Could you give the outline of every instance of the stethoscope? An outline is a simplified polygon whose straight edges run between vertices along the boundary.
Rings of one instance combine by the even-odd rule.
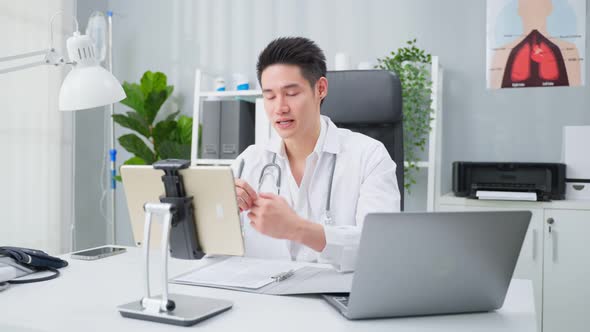
[[[282,172],[281,167],[276,163],[277,153],[274,153],[273,157],[272,162],[267,164],[262,168],[259,179],[258,184],[258,191],[259,193],[265,178],[270,175],[271,176],[273,175],[273,171],[268,171],[274,168],[277,174],[275,181],[276,181],[277,193],[280,195]],[[336,162],[336,154],[333,154],[331,166],[331,171],[329,179],[329,185],[327,194],[326,205],[325,210],[323,216],[323,223],[326,225],[333,225],[331,210],[331,195]]]

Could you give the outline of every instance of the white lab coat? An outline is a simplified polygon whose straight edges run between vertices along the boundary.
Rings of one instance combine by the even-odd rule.
[[[341,271],[353,271],[363,222],[367,214],[373,212],[400,212],[400,196],[395,172],[396,166],[382,143],[362,134],[339,128],[326,116],[322,116],[320,136],[313,153],[307,158],[305,171],[300,187],[297,186],[292,176],[282,140],[278,137],[272,140],[267,145],[251,145],[236,160],[232,166],[236,176],[241,160],[244,160],[241,178],[250,184],[254,190],[258,190],[261,171],[266,164],[271,163],[275,152],[277,156],[276,162],[282,169],[280,194],[300,216],[314,222],[323,223],[332,164],[333,153],[337,156],[332,187],[331,212],[333,225],[324,225],[327,245],[321,253],[308,247],[285,240],[277,239],[261,234],[251,226],[246,212],[242,212],[240,217],[243,224],[246,256],[299,260],[332,264]],[[266,177],[261,192],[267,191],[267,181],[274,182],[274,177]]]

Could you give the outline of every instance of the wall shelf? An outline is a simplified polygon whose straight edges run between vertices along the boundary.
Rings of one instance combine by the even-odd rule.
[[[262,91],[260,90],[232,90],[230,91],[211,91],[201,92],[199,95],[202,97],[245,97],[249,96],[258,97],[262,95]]]

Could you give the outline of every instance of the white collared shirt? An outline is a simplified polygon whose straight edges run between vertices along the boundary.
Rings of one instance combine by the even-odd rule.
[[[322,150],[325,139],[327,128],[327,121],[323,119],[320,122],[320,134],[313,151],[306,159],[305,167],[302,179],[298,186],[290,168],[290,163],[286,161],[285,165],[287,169],[284,176],[287,180],[291,199],[290,204],[297,214],[305,219],[310,220],[312,215],[311,206],[308,193],[310,189],[311,181],[315,172],[318,161],[322,154]],[[316,258],[314,252],[309,252],[310,248],[303,246],[296,242],[290,241],[290,252],[292,260],[312,261]],[[288,157],[285,155],[284,144],[281,150],[281,157],[288,161]]]
[[[286,200],[298,215],[310,221],[323,224],[327,201],[332,164],[332,160],[336,157],[333,182],[331,192],[331,212],[333,224],[324,226],[326,238],[326,248],[320,253],[306,246],[286,240],[275,239],[257,232],[250,224],[246,211],[241,214],[244,229],[246,256],[289,259],[316,262],[331,263],[341,271],[353,271],[363,222],[367,213],[376,212],[396,212],[400,210],[400,195],[395,174],[396,166],[382,143],[367,136],[345,129],[337,128],[328,117],[321,116],[321,124],[320,135],[313,152],[307,157],[304,173],[300,186],[297,185],[291,171],[282,140],[278,138],[272,140],[266,145],[251,145],[236,160],[233,166],[235,174],[241,159],[245,160],[241,178],[250,184],[257,191],[262,168],[273,161],[274,154],[282,173],[280,193]],[[273,176],[266,176],[260,189],[261,192],[269,191],[277,193],[274,184],[277,171],[272,169]]]

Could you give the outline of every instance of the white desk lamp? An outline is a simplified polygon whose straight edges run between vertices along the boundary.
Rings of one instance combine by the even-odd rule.
[[[112,104],[125,98],[126,96],[121,85],[111,73],[99,65],[99,61],[95,57],[94,49],[92,41],[88,35],[82,35],[77,31],[67,41],[67,46],[68,54],[70,59],[76,61],[74,67],[65,78],[60,89],[59,100],[59,109],[63,111],[69,111],[92,108]]]
[[[101,66],[97,58],[92,40],[89,36],[80,34],[77,21],[74,16],[76,30],[67,41],[67,50],[70,61],[66,62],[62,56],[55,49],[53,43],[53,36],[51,36],[51,42],[49,49],[0,58],[0,62],[9,61],[41,55],[45,55],[45,60],[7,68],[0,70],[0,74],[11,72],[41,65],[72,65],[73,69],[68,73],[61,86],[59,98],[59,109],[63,111],[69,111],[100,107],[118,102],[126,97],[122,86],[112,74]],[[53,30],[52,25],[54,19],[60,12],[52,17],[50,24],[51,35]]]
[[[0,74],[7,73],[42,65],[50,65],[57,66],[69,64],[74,68],[67,75],[62,84],[59,95],[59,110],[64,111],[72,111],[99,107],[111,104],[111,115],[113,112],[112,104],[121,101],[126,95],[121,85],[112,73],[100,66],[101,56],[97,53],[92,39],[87,35],[81,35],[78,29],[78,22],[74,16],[75,32],[67,41],[67,50],[69,61],[65,61],[59,52],[54,48],[53,35],[53,22],[55,18],[64,12],[58,12],[50,19],[50,45],[48,49],[0,58],[0,63],[5,62],[45,55],[44,60],[0,69]],[[115,241],[113,220],[113,244]],[[114,217],[114,205],[113,207],[113,219]],[[115,144],[112,139],[111,145]],[[109,20],[111,13],[109,11]]]

